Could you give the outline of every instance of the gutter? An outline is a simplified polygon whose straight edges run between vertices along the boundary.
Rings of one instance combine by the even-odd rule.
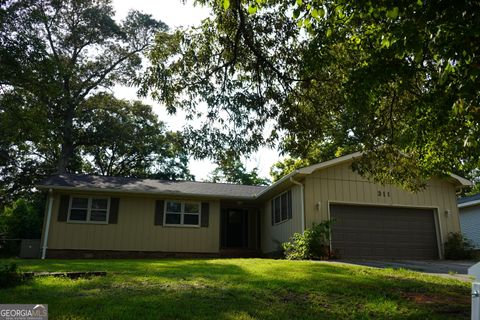
[[[305,228],[305,218],[304,199],[304,185],[301,183],[295,180],[294,180],[293,176],[290,176],[289,180],[294,184],[300,186],[300,190],[301,196],[300,194],[301,200],[300,204],[301,206],[301,229],[302,233],[304,232]]]
[[[53,202],[53,196],[52,189],[48,189],[48,201],[47,214],[47,218],[45,228],[43,243],[41,259],[45,259],[48,241],[49,232],[51,219]]]
[[[461,208],[473,206],[477,204],[480,204],[480,199],[476,200],[474,200],[466,202],[460,203],[458,204],[458,208]]]
[[[175,196],[184,197],[205,198],[219,200],[224,199],[239,200],[256,200],[256,195],[248,196],[240,196],[218,195],[206,194],[192,193],[170,192],[149,191],[141,190],[122,189],[108,188],[79,187],[61,186],[37,185],[36,187],[41,190],[52,190],[52,189],[60,191],[70,191],[85,192],[102,193],[129,194],[163,196]]]

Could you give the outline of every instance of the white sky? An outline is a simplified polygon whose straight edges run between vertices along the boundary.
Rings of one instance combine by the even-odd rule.
[[[187,0],[184,5],[181,0],[137,0],[133,1],[121,0],[113,0],[112,3],[116,13],[116,18],[120,20],[126,16],[129,10],[134,9],[151,14],[154,18],[165,22],[170,28],[181,27],[186,27],[198,24],[209,15],[209,9],[197,6],[193,6],[193,0]],[[257,166],[261,176],[265,177],[269,177],[269,170],[273,163],[279,160],[278,151],[266,148],[261,148],[258,152],[252,155],[246,162],[247,169],[250,170]],[[171,130],[181,130],[185,121],[184,115],[180,112],[173,116],[168,115],[164,107],[151,99],[142,98],[143,101],[153,106],[154,112],[158,114],[160,120],[166,123]],[[190,170],[195,176],[196,180],[204,180],[216,166],[208,160],[190,160]],[[114,88],[114,93],[118,98],[129,99],[139,99],[136,94],[136,88],[129,88],[118,86]]]

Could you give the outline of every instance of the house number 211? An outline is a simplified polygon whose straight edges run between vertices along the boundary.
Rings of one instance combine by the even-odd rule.
[[[390,197],[390,193],[389,191],[385,192],[386,191],[380,191],[380,189],[377,193],[377,196],[382,197],[380,196],[386,197]]]

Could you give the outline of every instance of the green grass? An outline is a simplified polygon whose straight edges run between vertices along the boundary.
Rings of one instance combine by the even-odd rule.
[[[469,283],[427,275],[413,271],[388,269],[381,270],[370,268],[318,262],[257,259],[217,259],[179,260],[0,260],[0,263],[16,262],[22,271],[108,271],[108,276],[74,280],[50,277],[37,278],[14,288],[0,289],[0,303],[48,303],[50,319],[371,319],[469,319],[470,299]]]

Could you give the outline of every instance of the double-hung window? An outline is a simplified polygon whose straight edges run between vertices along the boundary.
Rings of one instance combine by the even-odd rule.
[[[72,222],[103,223],[107,223],[108,219],[109,202],[109,198],[95,197],[90,197],[72,196],[70,199],[69,212],[68,221]]]
[[[272,217],[272,223],[276,224],[281,223],[288,220],[292,218],[292,194],[291,189],[281,194],[276,197],[271,201]]]
[[[165,206],[164,225],[179,226],[177,225],[188,226],[200,226],[200,214],[201,206],[199,202],[193,202],[171,201],[166,201]]]

